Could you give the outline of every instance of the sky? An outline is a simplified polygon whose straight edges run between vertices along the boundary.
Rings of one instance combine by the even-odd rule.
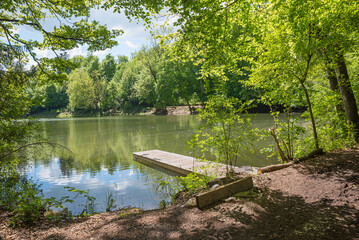
[[[112,54],[113,56],[124,55],[131,57],[131,53],[138,51],[143,46],[149,44],[150,33],[150,29],[146,29],[142,21],[134,20],[132,22],[122,13],[114,13],[110,10],[106,11],[102,9],[92,9],[90,20],[95,20],[99,22],[103,25],[106,25],[108,29],[119,29],[124,31],[124,34],[116,38],[119,44],[111,49],[109,49],[92,53],[97,56],[102,60],[107,54]],[[17,31],[24,39],[41,40],[41,34],[29,27],[23,27]],[[86,56],[88,53],[84,45],[67,52],[71,58],[77,55]],[[58,21],[55,19],[48,19],[42,23],[43,27],[47,30],[53,29],[53,26],[58,25]],[[34,50],[38,57],[54,57],[55,55],[49,50]]]

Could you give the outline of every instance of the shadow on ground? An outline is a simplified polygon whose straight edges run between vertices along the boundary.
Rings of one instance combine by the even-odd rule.
[[[323,178],[326,178],[334,176],[338,178],[342,181],[351,183],[359,185],[359,150],[355,149],[350,149],[346,151],[331,152],[322,156],[317,159],[312,159],[303,163],[301,167],[300,171],[305,174],[319,175]]]
[[[359,211],[348,206],[338,207],[331,206],[329,201],[324,201],[308,204],[301,197],[293,196],[285,196],[280,192],[276,191],[267,194],[263,197],[257,199],[248,205],[257,210],[253,214],[248,214],[249,211],[245,209],[248,203],[244,204],[240,211],[227,211],[228,216],[232,217],[246,225],[246,228],[235,229],[231,229],[234,239],[353,239],[359,236]]]
[[[206,218],[206,212],[214,210],[210,209],[201,212],[199,209],[197,214],[203,214],[203,219],[200,219],[198,223],[192,223],[197,226],[193,228],[190,227],[191,223],[185,210],[179,209],[169,212],[164,216],[159,212],[155,222],[143,224],[140,220],[146,215],[139,215],[124,219],[117,219],[113,221],[118,227],[118,231],[96,236],[96,238],[103,239],[125,239],[131,236],[134,239],[144,239],[145,235],[149,239],[324,239],[354,239],[359,238],[359,211],[348,206],[331,206],[329,201],[326,200],[316,203],[307,204],[301,197],[293,196],[284,196],[281,192],[276,191],[266,193],[262,196],[251,201],[246,201],[241,204],[235,203],[228,203],[216,206],[220,213],[220,216],[215,216],[210,218]],[[218,221],[225,216],[228,219],[234,220],[239,224],[232,224],[225,221]],[[97,228],[102,228],[111,223],[107,223]]]

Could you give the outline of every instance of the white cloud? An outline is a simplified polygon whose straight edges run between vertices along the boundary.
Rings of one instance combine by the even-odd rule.
[[[37,56],[39,58],[45,57],[50,58],[57,56],[50,50],[48,49],[35,49],[34,52]]]
[[[28,62],[25,66],[26,71],[27,70],[31,69],[31,66],[35,66],[38,64],[30,57],[29,56],[29,61]]]
[[[131,186],[131,182],[128,180],[124,180],[126,181],[117,182],[113,188],[116,191],[120,191],[125,189],[130,186]]]
[[[130,176],[131,176],[135,174],[133,169],[131,169],[128,174]]]
[[[140,24],[136,25],[130,24],[132,25],[125,26],[121,25],[117,25],[112,27],[111,30],[121,30],[125,32],[122,35],[118,36],[118,39],[143,40],[146,38],[148,38],[150,36],[150,32],[146,30],[144,26]]]
[[[111,50],[107,49],[106,50],[102,50],[93,52],[93,55],[99,57],[101,59],[105,57],[103,56],[106,56],[109,52]]]
[[[85,175],[82,180],[82,182],[89,186],[92,185],[97,185],[95,184],[99,185],[100,181],[97,177],[92,177],[89,175]]]
[[[73,58],[75,56],[80,56],[78,55],[85,56],[86,56],[86,52],[84,51],[83,50],[81,46],[76,48],[75,48],[69,51],[66,52],[68,53],[70,58]]]
[[[150,37],[150,32],[146,30],[143,26],[139,25],[141,26],[134,26],[130,28],[124,28],[124,34],[120,37],[123,38],[129,38],[144,39]]]
[[[48,180],[52,178],[52,173],[53,173],[51,169],[47,167],[43,167],[45,168],[41,169],[41,171],[37,172],[36,175],[37,179],[41,179]]]
[[[41,49],[36,49],[33,51],[36,55],[36,57],[37,59],[45,57],[48,58],[52,58],[56,56],[55,53],[50,50],[46,49],[40,50]],[[28,62],[25,67],[25,69],[30,69],[32,65],[33,66],[36,66],[37,64],[37,62],[31,57],[33,56],[28,56],[29,61]]]
[[[128,39],[126,42],[125,40],[125,45],[126,45],[131,48],[135,49],[139,47],[130,41]]]

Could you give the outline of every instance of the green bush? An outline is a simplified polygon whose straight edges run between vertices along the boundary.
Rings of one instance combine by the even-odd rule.
[[[14,227],[22,225],[32,225],[41,219],[46,217],[53,220],[59,221],[73,218],[74,217],[70,211],[66,208],[64,208],[64,203],[74,203],[74,199],[81,196],[86,198],[86,202],[83,206],[84,208],[80,216],[85,216],[96,213],[95,208],[95,198],[89,195],[88,190],[79,190],[72,187],[66,187],[70,193],[71,192],[75,193],[75,195],[71,200],[69,196],[65,196],[59,199],[53,197],[49,198],[45,198],[41,189],[40,190],[41,185],[34,183],[32,180],[18,174],[15,174],[0,178],[0,207],[5,210],[11,211],[12,215],[10,219],[10,226]],[[51,211],[52,207],[61,210],[56,212]]]
[[[209,151],[216,155],[218,161],[227,164],[226,175],[230,177],[233,173],[232,166],[236,166],[239,162],[243,150],[249,150],[252,142],[258,139],[256,134],[257,130],[251,128],[250,118],[245,115],[246,110],[251,102],[243,103],[237,99],[219,95],[212,95],[205,104],[205,106],[199,113],[200,118],[206,122],[203,128],[196,133],[188,143],[190,149],[194,152],[195,148],[199,148],[201,152],[207,152]]]
[[[40,219],[43,215],[46,210],[46,207],[40,186],[25,178],[20,176],[17,174],[12,174],[14,175],[1,178],[0,185],[0,204],[5,210],[9,210],[13,212],[11,219],[11,226],[16,226],[20,224],[28,225],[33,223]]]
[[[30,225],[39,220],[43,216],[46,211],[46,207],[42,193],[38,188],[36,184],[28,182],[23,185],[23,190],[19,192],[16,199],[17,206],[13,212],[13,216],[11,218],[11,226],[16,226],[20,224]]]
[[[191,193],[196,193],[207,187],[207,183],[213,179],[215,177],[203,175],[198,174],[198,173],[193,172],[184,177],[181,176],[177,178],[180,190],[185,191]]]

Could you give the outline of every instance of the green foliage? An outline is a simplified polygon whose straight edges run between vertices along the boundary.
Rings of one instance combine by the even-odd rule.
[[[165,209],[167,205],[167,204],[165,200],[161,200],[159,204],[159,209]]]
[[[282,151],[284,154],[280,153],[281,161],[282,163],[290,161],[294,159],[298,154],[298,147],[303,146],[302,142],[303,138],[303,134],[305,133],[305,127],[298,125],[299,117],[294,115],[295,114],[291,112],[291,108],[287,108],[285,112],[285,120],[280,122],[279,117],[279,112],[272,112],[271,114],[273,115],[275,123],[275,128],[270,131],[273,138],[275,142],[278,141],[277,144],[278,151]]]
[[[106,112],[111,110],[115,110],[118,109],[119,105],[119,84],[112,80],[106,85],[106,89],[101,102],[101,108],[102,112]]]
[[[165,200],[171,198],[173,202],[177,194],[182,191],[186,192],[186,194],[192,195],[198,193],[202,190],[207,188],[207,183],[212,180],[214,176],[204,174],[204,175],[199,174],[194,171],[186,176],[177,176],[174,182],[170,182],[161,178],[155,182],[156,189],[155,189],[158,194],[159,192],[162,199],[159,204],[159,208],[162,209],[166,207],[166,206],[171,203]]]
[[[107,81],[105,82],[110,82],[115,74],[117,65],[116,66],[115,58],[111,55],[109,53],[101,63],[100,70],[101,76]]]
[[[189,193],[192,194],[197,193],[203,189],[207,189],[207,183],[213,179],[214,178],[213,176],[203,175],[198,174],[198,173],[193,172],[184,177],[180,176],[181,177],[177,177],[178,183],[178,187],[180,191],[184,191]]]
[[[60,221],[73,218],[74,216],[64,206],[65,203],[73,204],[78,197],[83,197],[86,199],[86,203],[80,216],[83,216],[96,213],[95,212],[94,204],[95,198],[89,195],[88,190],[79,190],[72,187],[65,187],[70,192],[75,194],[72,198],[65,196],[58,199],[53,197],[45,198],[42,193],[41,186],[15,172],[12,173],[5,176],[3,175],[0,180],[0,204],[1,208],[12,212],[10,225],[14,227],[22,225],[31,225],[35,224],[42,219],[46,217],[56,221]],[[56,213],[49,209],[57,209]]]
[[[84,59],[80,65],[81,66],[86,70],[90,77],[95,71],[99,72],[100,70],[100,62],[98,57],[93,55],[89,55]]]
[[[66,93],[66,85],[52,84],[51,84],[46,87],[45,92],[45,108],[48,109],[54,109],[65,108],[67,105],[69,101],[68,96]]]
[[[71,70],[70,76],[71,82],[65,81],[59,85],[41,83],[40,79],[33,80],[32,87],[29,95],[36,105],[32,108],[32,112],[38,112],[45,109],[63,108],[66,101],[69,101],[68,109],[75,112],[94,112],[102,114],[112,114],[119,110],[125,113],[135,113],[146,107],[154,107],[159,112],[164,112],[166,106],[187,105],[194,114],[194,105],[205,102],[212,90],[206,92],[204,79],[201,79],[200,65],[196,65],[194,59],[173,59],[172,54],[172,48],[161,47],[155,38],[153,38],[152,46],[145,47],[140,51],[134,54],[131,60],[124,56],[119,56],[117,62],[113,56],[109,55],[101,62],[96,56],[90,55],[86,57],[75,57],[69,60],[75,65],[83,70]],[[219,90],[229,96],[238,96],[242,101],[254,98],[254,93],[240,82],[248,78],[247,73],[243,75],[234,74],[226,71],[227,81],[223,85],[217,76],[206,79],[215,83],[215,91]],[[82,79],[78,71],[87,72],[87,76]],[[92,79],[92,83],[84,83],[90,79]],[[75,78],[82,81],[74,81]]]
[[[138,3],[157,13],[166,8],[167,15],[176,15],[175,25],[179,27],[177,31],[162,38],[163,42],[176,39],[170,46],[172,50],[172,59],[190,59],[200,66],[201,78],[208,80],[208,87],[213,87],[213,78],[215,85],[217,77],[224,87],[229,80],[227,71],[241,75],[251,74],[250,78],[241,80],[245,87],[251,86],[256,92],[261,94],[261,99],[266,105],[279,104],[285,107],[294,107],[303,106],[307,108],[312,127],[307,129],[312,131],[313,136],[307,139],[314,142],[310,145],[318,149],[323,138],[318,133],[325,133],[316,126],[320,116],[311,102],[318,103],[313,97],[313,89],[323,84],[312,77],[326,68],[331,67],[335,69],[334,74],[340,85],[345,91],[341,90],[347,122],[352,123],[351,128],[358,143],[359,121],[355,99],[351,96],[351,92],[357,93],[356,87],[352,89],[349,79],[345,74],[348,62],[344,61],[357,55],[358,47],[358,5],[352,1],[329,0],[324,3],[320,1],[263,1],[234,1],[230,2],[216,1],[177,2],[173,1],[152,2],[142,1]],[[346,136],[345,131],[334,131],[341,135],[345,143]],[[121,5],[117,0],[108,1],[115,6]],[[350,64],[349,72],[355,69],[356,64]],[[356,75],[351,74],[352,84],[357,85],[353,80]],[[328,76],[322,74],[321,78],[327,81]],[[146,12],[140,14],[147,18]],[[328,118],[327,123],[332,121]]]
[[[160,209],[164,208],[170,204],[171,202],[168,201],[168,199],[171,199],[172,203],[174,197],[180,189],[178,185],[178,181],[170,181],[174,179],[163,178],[165,177],[161,177],[154,181],[154,185],[152,186],[155,186],[154,190],[159,197],[159,207]]]
[[[13,212],[12,214],[10,226],[29,225],[34,224],[42,218],[49,207],[55,206],[58,207],[60,202],[53,199],[45,199],[42,194],[40,186],[27,179],[23,177],[21,177],[16,173],[11,174],[6,177],[2,177],[0,187],[1,192],[0,199],[0,203],[2,207]],[[62,199],[61,203],[65,201],[65,199]]]
[[[31,102],[30,109],[30,113],[37,113],[44,110],[48,111],[58,109],[63,109],[67,107],[69,101],[68,96],[66,92],[67,86],[67,81],[62,84],[54,83],[42,84],[36,79],[32,79],[29,84],[25,89],[29,98]]]
[[[254,134],[255,130],[251,129],[250,120],[251,119],[240,116],[248,105],[241,102],[234,98],[226,98],[222,96],[214,95],[207,101],[204,109],[200,111],[200,118],[206,121],[205,128],[199,131],[197,135],[191,139],[191,148],[198,146],[203,151],[214,151],[217,156],[217,160],[224,163],[229,166],[227,169],[227,174],[231,174],[231,166],[237,165],[243,148],[248,148],[252,139],[253,141],[255,136]]]
[[[36,123],[33,121],[19,121],[23,116],[27,114],[29,110],[28,106],[31,101],[25,91],[27,79],[33,76],[35,72],[31,70],[26,72],[23,66],[23,60],[16,58],[16,53],[6,48],[4,50],[0,44],[0,96],[0,169],[1,173],[14,170],[18,160],[16,154],[20,149],[23,149],[31,138],[35,138],[36,133],[35,129]]]
[[[325,151],[329,151],[335,149],[351,147],[355,144],[353,134],[350,130],[350,128],[346,121],[343,111],[338,111],[338,109],[342,108],[342,102],[340,94],[331,90],[328,81],[323,81],[323,79],[317,78],[318,84],[313,87],[312,95],[313,103],[313,111],[316,117],[318,128],[319,138],[326,144],[322,147]],[[311,144],[301,144],[299,151],[303,152],[304,148],[312,148]],[[307,116],[306,114],[303,116]]]
[[[182,191],[186,192],[186,194],[190,195],[198,193],[202,190],[207,188],[207,183],[216,177],[208,174],[200,174],[193,172],[185,176],[177,176],[173,181],[167,180],[169,179],[160,178],[154,182],[155,190],[156,194],[160,196],[159,208],[162,209],[168,206],[172,202],[173,204],[178,193]],[[171,202],[167,201],[171,198]],[[201,169],[205,171],[206,173],[206,169]]]
[[[117,207],[116,203],[115,205],[116,199],[114,198],[113,191],[112,193],[109,189],[107,193],[106,192],[105,200],[106,212],[110,212],[111,211]]]
[[[92,111],[95,107],[95,90],[93,81],[86,72],[82,69],[77,69],[70,74],[69,79],[70,77],[70,82],[68,86],[67,92],[69,96],[69,108],[75,111],[77,110],[87,112]]]
[[[84,197],[86,201],[85,204],[81,205],[78,205],[84,207],[81,213],[80,212],[80,216],[86,216],[91,215],[96,213],[96,207],[95,200],[97,199],[89,194],[89,190],[83,190],[77,189],[73,187],[63,187],[68,190],[68,192],[74,193],[76,195],[72,198],[75,199],[80,196]],[[71,200],[72,202],[74,201],[72,200]]]
[[[46,209],[43,203],[43,197],[38,194],[39,190],[36,185],[30,182],[27,182],[20,185],[20,189],[17,189],[16,193],[16,197],[13,195],[14,199],[12,199],[17,206],[15,208],[13,212],[13,216],[11,218],[11,226],[17,226],[21,224],[29,225],[40,220],[46,210]]]

